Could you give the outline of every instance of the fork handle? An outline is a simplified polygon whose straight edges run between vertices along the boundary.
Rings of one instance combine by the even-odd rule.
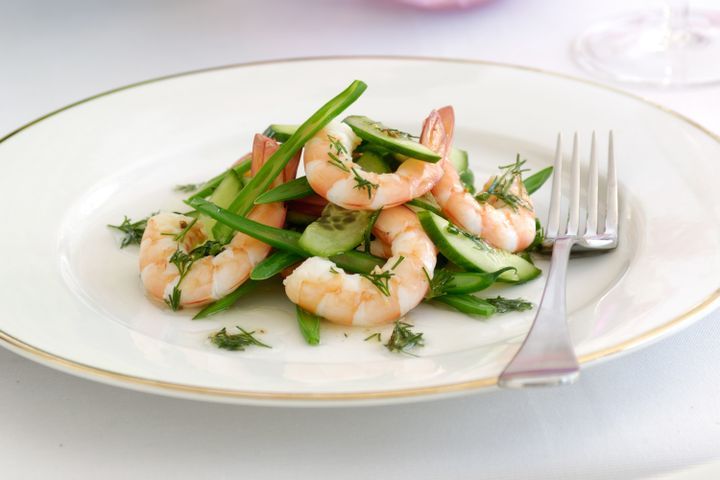
[[[579,376],[579,367],[569,335],[566,311],[566,272],[571,249],[575,241],[575,237],[560,237],[555,240],[547,282],[543,293],[538,311],[528,334],[520,348],[498,379],[498,385],[502,387],[517,388],[529,386],[548,386],[572,383]]]

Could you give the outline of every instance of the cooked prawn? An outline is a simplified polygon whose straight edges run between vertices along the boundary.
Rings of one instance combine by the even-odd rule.
[[[348,126],[339,122],[331,122],[305,144],[304,163],[307,179],[315,192],[329,201],[344,208],[360,210],[375,210],[397,206],[424,194],[430,190],[442,176],[442,169],[440,165],[414,159],[406,159],[395,172],[382,174],[365,171],[352,160],[352,152],[361,141]],[[420,143],[432,148],[437,136],[437,127],[441,122],[437,114],[432,114],[424,122]]]
[[[179,306],[191,307],[204,305],[227,295],[247,280],[254,266],[267,256],[271,246],[242,233],[236,233],[224,250],[217,255],[198,258],[191,265],[185,276],[181,278],[181,273],[170,258],[178,251],[187,253],[206,242],[208,237],[202,222],[185,215],[174,213],[161,213],[149,218],[140,246],[140,265],[141,277],[145,290],[150,297],[161,301],[170,298],[176,286],[180,291]],[[252,220],[279,228],[284,224],[286,211],[282,202],[257,205],[248,216]],[[278,148],[277,142],[261,135],[256,135],[253,145],[252,170],[253,175]],[[277,179],[275,185],[293,177],[299,161],[298,155]]]
[[[473,195],[466,191],[455,168],[448,157],[454,126],[454,112],[451,106],[441,108],[438,112],[442,120],[446,141],[444,156],[440,163],[444,174],[431,191],[443,211],[449,219],[467,231],[483,238],[496,247],[513,252],[523,250],[531,244],[536,234],[535,215],[531,200],[519,175],[513,175],[508,192],[520,200],[519,205],[511,206],[491,194],[487,201],[479,202]],[[496,177],[491,177],[485,185],[483,191],[487,190]]]
[[[393,321],[405,314],[421,302],[429,287],[428,278],[432,276],[436,261],[436,248],[422,228],[414,212],[402,205],[382,211],[374,226],[373,232],[383,242],[391,246],[391,255],[383,267],[378,267],[369,275],[351,274],[344,271],[329,260],[319,257],[312,257],[301,264],[283,281],[289,299],[304,309],[338,324],[364,326],[385,324]]]

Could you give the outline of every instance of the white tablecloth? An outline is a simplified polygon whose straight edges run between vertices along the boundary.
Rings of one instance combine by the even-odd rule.
[[[525,391],[505,391],[434,402],[361,409],[300,410],[230,406],[171,399],[114,388],[52,371],[0,348],[0,478],[120,478],[332,478],[635,478],[659,475],[686,478],[720,478],[720,314],[714,313],[678,334],[636,353],[585,370],[579,383],[567,388]],[[4,1],[0,15],[0,132],[5,132],[60,106],[112,87],[179,71],[252,60],[334,54],[404,54],[475,58],[531,65],[585,77],[568,56],[571,40],[587,25],[610,14],[654,3],[638,1],[498,0],[478,10],[434,13],[412,10],[384,0],[290,0],[202,1]],[[715,131],[720,131],[720,87],[673,91],[632,89],[687,115]]]

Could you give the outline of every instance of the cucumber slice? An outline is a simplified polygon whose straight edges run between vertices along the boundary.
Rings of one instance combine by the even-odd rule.
[[[368,172],[383,174],[392,172],[391,168],[387,161],[382,156],[376,152],[371,150],[367,150],[361,154],[360,158],[356,162],[362,169]]]
[[[468,155],[467,151],[456,148],[452,148],[451,153],[449,158],[451,162],[454,166],[459,173],[468,169]]]
[[[308,226],[303,233],[299,241],[300,247],[313,255],[324,257],[328,257],[346,252],[356,247],[364,240],[365,234],[371,227],[370,223],[375,211],[348,210],[330,203],[325,208],[320,218]]]
[[[380,123],[363,116],[350,116],[342,120],[362,139],[383,147],[393,152],[408,156],[417,159],[434,163],[440,160],[441,156],[431,150],[418,142],[412,140],[408,134],[384,126]]]
[[[474,195],[476,193],[476,189],[474,183],[474,174],[472,170],[468,169],[460,172],[459,177],[461,182],[465,188],[469,193]]]
[[[443,218],[426,210],[417,212],[418,217],[424,229],[444,256],[454,263],[463,268],[474,271],[493,272],[508,267],[514,267],[515,271],[509,270],[500,275],[499,280],[509,282],[524,282],[537,277],[541,272],[536,266],[519,256],[493,247],[481,238],[472,235],[459,229]]]
[[[272,124],[267,127],[263,134],[268,137],[272,138],[281,143],[286,141],[294,134],[298,127],[298,125],[284,124]]]
[[[242,178],[234,169],[230,169],[208,199],[222,208],[227,208],[232,202],[243,186]],[[206,232],[213,232],[217,221],[206,215],[201,214],[200,219],[205,227]]]

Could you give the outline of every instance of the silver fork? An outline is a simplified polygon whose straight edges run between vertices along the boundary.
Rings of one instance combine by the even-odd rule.
[[[610,131],[608,148],[607,187],[605,198],[605,223],[603,232],[598,232],[598,171],[595,133],[592,137],[590,161],[588,172],[585,232],[580,233],[580,167],[577,132],[574,137],[570,181],[569,210],[565,230],[561,232],[562,153],[561,136],[558,135],[554,166],[550,208],[546,231],[546,246],[552,247],[552,257],[547,281],[536,316],[529,332],[520,348],[498,379],[498,385],[502,387],[519,388],[529,386],[547,386],[573,383],[579,375],[579,367],[569,335],[566,311],[566,272],[571,249],[575,247],[587,251],[606,251],[615,248],[618,243],[618,195],[617,178],[613,147],[613,135]]]

